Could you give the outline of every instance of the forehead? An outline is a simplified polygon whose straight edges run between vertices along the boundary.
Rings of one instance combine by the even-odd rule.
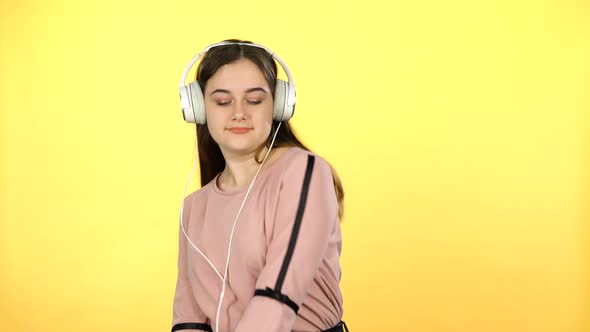
[[[220,88],[229,90],[233,92],[240,92],[250,88],[257,87],[269,88],[262,72],[255,63],[247,59],[240,59],[238,61],[224,65],[208,80],[206,87],[206,91],[208,91]]]

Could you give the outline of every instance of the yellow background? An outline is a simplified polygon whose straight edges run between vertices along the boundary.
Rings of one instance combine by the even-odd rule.
[[[227,38],[247,39],[269,46],[287,62],[297,82],[298,102],[293,124],[305,143],[333,164],[342,178],[346,194],[342,264],[345,319],[352,331],[472,332],[477,331],[590,331],[590,223],[589,198],[590,178],[590,79],[589,10],[587,1],[365,1],[359,2],[325,1],[72,1],[1,1],[0,12],[0,331],[169,331],[176,272],[179,211],[185,183],[195,154],[193,126],[182,121],[177,86],[186,63],[206,45]],[[196,175],[190,190],[200,187]]]

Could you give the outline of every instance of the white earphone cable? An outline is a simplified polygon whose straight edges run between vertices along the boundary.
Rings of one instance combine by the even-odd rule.
[[[222,276],[213,264],[201,250],[191,241],[186,232],[183,225],[183,216],[184,198],[186,197],[186,193],[197,164],[197,160],[196,155],[193,168],[185,185],[181,209],[180,218],[181,228],[186,238],[191,245],[208,263],[222,280],[222,289],[220,294],[216,317],[215,332],[218,332],[220,312],[225,291],[226,283],[231,252],[231,246],[233,239],[233,235],[238,218],[247,199],[250,191],[273,146],[280,127],[283,122],[279,122],[269,148],[266,153],[264,158],[255,175],[251,182],[236,216],[234,221],[230,235],[230,240],[228,246],[228,254],[226,260],[225,270]],[[198,144],[196,136],[194,141]],[[198,151],[198,146],[196,146],[196,151]]]
[[[231,252],[231,245],[233,238],[234,231],[236,223],[251,189],[255,181],[271,150],[275,140],[277,134],[281,125],[281,122],[279,122],[269,148],[262,162],[255,175],[247,191],[243,201],[234,221],[234,222],[230,236],[230,239],[228,247],[228,252],[223,279],[222,290],[220,296],[216,317],[215,332],[219,332],[219,322],[220,312],[224,295],[225,293],[225,289],[228,272],[229,261]]]
[[[197,158],[195,155],[195,160],[193,168],[189,176],[189,178],[185,185],[182,202],[180,216],[180,220],[181,228],[183,232],[185,237],[194,249],[203,256],[203,257],[213,269],[223,282],[223,277],[215,267],[213,264],[201,250],[191,241],[184,228],[183,223],[183,216],[184,198],[186,197],[186,193],[192,177],[196,168],[197,164]],[[195,141],[197,145],[198,143],[196,133],[195,134]],[[196,151],[198,151],[198,147],[196,145]]]

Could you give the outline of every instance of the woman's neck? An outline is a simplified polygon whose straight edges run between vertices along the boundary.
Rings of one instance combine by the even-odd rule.
[[[225,163],[225,168],[218,178],[218,187],[224,191],[231,191],[238,190],[249,185],[261,165],[255,161],[255,152],[244,155],[233,155],[228,153],[224,153]],[[264,163],[263,168],[267,168],[287,150],[287,147],[278,147],[272,149],[269,155]],[[260,152],[259,160],[264,158],[268,150],[266,147]]]

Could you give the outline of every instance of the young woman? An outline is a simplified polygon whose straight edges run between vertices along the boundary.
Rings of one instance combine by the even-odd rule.
[[[265,47],[247,41],[227,40],[209,47],[194,58],[185,71],[183,81],[196,59],[201,58],[195,81],[187,86],[181,80],[181,99],[185,121],[196,123],[196,128],[202,188],[184,198],[179,235],[178,275],[173,305],[172,331],[185,330],[225,332],[292,331],[344,331],[342,297],[339,285],[341,274],[339,261],[342,243],[340,223],[344,193],[339,178],[327,161],[304,146],[295,135],[287,120],[293,115],[295,91],[290,73],[280,58]],[[276,59],[290,78],[288,83],[277,79]]]

